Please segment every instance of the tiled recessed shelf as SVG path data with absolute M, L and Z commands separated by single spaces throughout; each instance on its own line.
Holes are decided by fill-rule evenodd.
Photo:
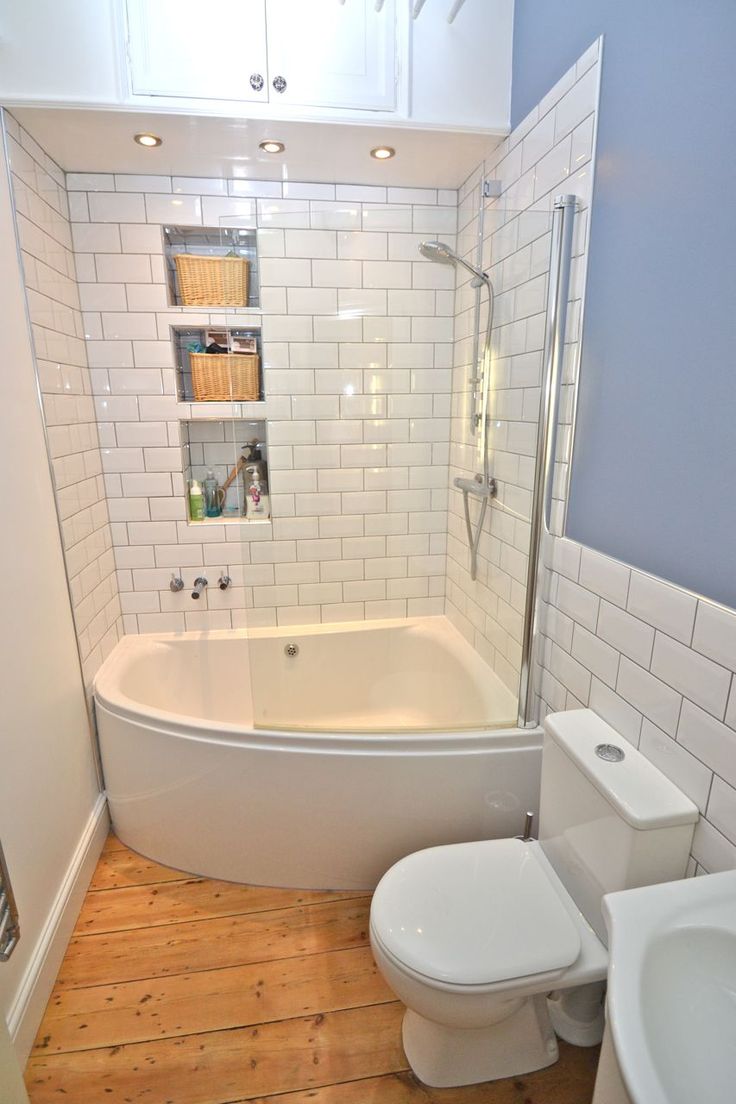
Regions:
M 260 304 L 256 230 L 252 228 L 165 226 L 163 230 L 164 249 L 169 301 L 172 306 L 187 307 L 201 311 L 211 308 L 230 310 L 258 309 Z M 180 252 L 196 256 L 225 258 L 234 254 L 248 261 L 248 291 L 242 302 L 223 301 L 223 297 L 213 293 L 212 301 L 194 304 L 183 301 L 174 257 Z
M 198 525 L 216 522 L 237 522 L 251 524 L 271 521 L 267 498 L 263 516 L 247 517 L 246 498 L 250 481 L 250 474 L 247 469 L 249 446 L 260 453 L 262 465 L 267 477 L 268 459 L 265 422 L 240 419 L 182 421 L 182 442 L 188 519 L 191 524 Z M 196 480 L 203 486 L 209 470 L 214 473 L 219 487 L 226 488 L 221 514 L 198 519 L 191 518 L 189 491 L 192 480 Z
M 187 403 L 236 402 L 263 402 L 263 381 L 261 336 L 260 327 L 249 326 L 191 326 L 175 326 L 171 328 L 176 370 L 178 401 Z M 192 346 L 206 348 L 214 342 L 237 356 L 245 355 L 240 350 L 253 348 L 258 359 L 256 391 L 248 398 L 234 383 L 231 368 L 233 364 L 237 367 L 239 362 L 228 360 L 222 362 L 224 372 L 228 379 L 228 384 L 225 390 L 214 399 L 198 399 L 195 395 L 192 378 Z M 215 357 L 221 354 L 213 353 L 205 355 Z

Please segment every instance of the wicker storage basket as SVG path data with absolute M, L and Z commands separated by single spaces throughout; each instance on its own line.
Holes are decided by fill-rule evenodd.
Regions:
M 186 253 L 175 253 L 174 258 L 176 266 L 181 304 L 188 306 L 247 306 L 249 286 L 249 261 L 241 257 L 204 256 Z
M 260 397 L 259 378 L 259 356 L 255 354 L 224 354 L 190 353 L 193 397 L 195 401 L 258 401 Z

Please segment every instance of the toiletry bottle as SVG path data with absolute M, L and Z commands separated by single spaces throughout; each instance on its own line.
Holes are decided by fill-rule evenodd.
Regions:
M 208 469 L 203 483 L 205 516 L 212 518 L 221 516 L 222 510 L 221 502 L 223 497 L 220 491 L 217 479 L 212 469 Z
M 196 479 L 192 479 L 190 483 L 189 498 L 190 519 L 195 522 L 203 519 L 205 515 L 204 497 L 200 483 Z
M 255 447 L 251 452 L 250 462 L 245 466 L 246 484 L 246 515 L 249 520 L 267 520 L 270 516 L 270 500 L 265 463 L 261 458 L 261 451 Z

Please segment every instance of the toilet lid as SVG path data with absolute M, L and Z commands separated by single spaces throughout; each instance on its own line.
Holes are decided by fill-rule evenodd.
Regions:
M 562 970 L 577 960 L 581 946 L 579 932 L 529 845 L 519 840 L 509 839 L 437 847 L 417 852 L 396 863 L 381 880 L 374 894 L 371 913 L 373 928 L 387 952 L 407 967 L 430 978 L 460 985 L 478 985 Z

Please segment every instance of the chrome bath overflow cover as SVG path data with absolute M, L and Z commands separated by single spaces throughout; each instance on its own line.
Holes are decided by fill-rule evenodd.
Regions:
M 604 743 L 596 746 L 595 753 L 598 757 L 608 762 L 621 762 L 625 757 L 625 753 L 621 748 L 612 744 Z
M 290 657 L 294 657 L 298 655 L 299 651 L 299 646 L 295 643 L 291 642 L 286 645 L 284 649 L 285 654 Z

